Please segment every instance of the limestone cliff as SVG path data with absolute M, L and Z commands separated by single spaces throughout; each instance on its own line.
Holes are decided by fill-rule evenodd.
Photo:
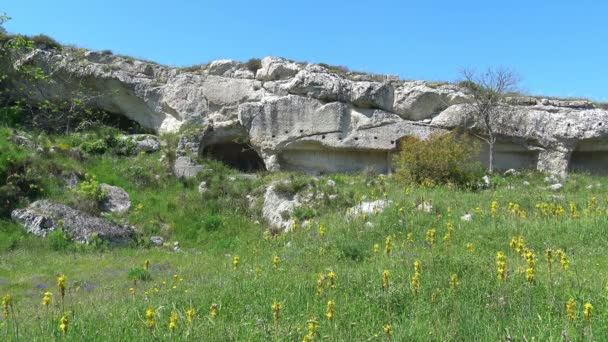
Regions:
M 384 173 L 390 168 L 390 156 L 400 138 L 411 135 L 423 138 L 434 132 L 441 132 L 458 127 L 475 129 L 479 126 L 471 117 L 467 91 L 454 84 L 439 84 L 421 81 L 404 81 L 394 77 L 338 71 L 316 64 L 298 63 L 275 57 L 263 58 L 259 67 L 231 60 L 219 60 L 197 68 L 181 69 L 106 53 L 66 48 L 60 51 L 36 49 L 17 59 L 15 65 L 25 64 L 41 66 L 50 73 L 55 82 L 44 88 L 32 101 L 38 101 L 46 97 L 61 98 L 77 85 L 87 92 L 96 93 L 94 106 L 105 111 L 121 114 L 160 133 L 178 131 L 186 122 L 200 125 L 200 151 L 217 145 L 239 143 L 249 146 L 258 154 L 268 170 L 293 169 L 314 172 L 355 171 L 370 168 Z M 499 118 L 499 141 L 496 160 L 498 167 L 529 167 L 561 173 L 573 167 L 592 169 L 604 168 L 608 163 L 608 112 L 584 101 L 561 101 L 531 98 L 517 98 L 512 100 L 511 115 Z

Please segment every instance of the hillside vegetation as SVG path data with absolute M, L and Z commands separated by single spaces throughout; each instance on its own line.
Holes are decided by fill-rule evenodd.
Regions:
M 95 210 L 81 194 L 65 186 L 63 178 L 73 172 L 126 189 L 133 203 L 129 213 L 106 215 L 106 219 L 137 226 L 138 242 L 130 246 L 111 248 L 102 243 L 83 245 L 72 242 L 59 232 L 42 239 L 28 234 L 5 216 L 0 221 L 0 289 L 7 312 L 1 316 L 0 333 L 8 340 L 152 340 L 386 340 L 523 340 L 603 340 L 608 334 L 607 314 L 608 288 L 605 226 L 608 213 L 607 178 L 576 174 L 569 176 L 560 192 L 548 190 L 542 174 L 528 173 L 521 176 L 494 177 L 492 187 L 472 192 L 446 185 L 429 187 L 406 185 L 393 177 L 372 174 L 336 175 L 315 178 L 293 173 L 260 173 L 256 179 L 237 177 L 239 173 L 211 160 L 202 161 L 209 169 L 190 181 L 180 180 L 170 174 L 168 156 L 176 144 L 176 136 L 163 136 L 163 151 L 126 157 L 114 146 L 81 155 L 69 154 L 70 148 L 87 146 L 121 133 L 107 128 L 65 135 L 29 134 L 38 151 L 11 143 L 12 128 L 1 128 L 0 170 L 4 187 L 7 179 L 38 187 L 36 192 L 20 188 L 17 207 L 38 198 L 48 198 L 86 210 Z M 311 193 L 319 199 L 293 213 L 299 222 L 291 232 L 273 235 L 260 215 L 266 184 L 283 178 L 296 185 L 284 191 Z M 352 217 L 346 214 L 349 207 L 371 200 L 391 200 L 386 210 Z M 149 236 L 162 235 L 167 247 L 150 247 Z M 57 278 L 65 275 L 65 296 L 63 300 Z M 207 181 L 207 191 L 201 194 L 197 189 L 200 181 Z M 460 219 L 465 214 L 472 214 L 471 222 Z M 180 251 L 174 251 L 174 242 L 179 241 Z M 552 250 L 550 262 L 546 250 Z

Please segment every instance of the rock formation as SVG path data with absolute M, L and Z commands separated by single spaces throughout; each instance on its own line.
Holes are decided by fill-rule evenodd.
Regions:
M 434 132 L 442 132 L 458 127 L 476 129 L 479 125 L 471 118 L 468 92 L 457 85 L 401 80 L 395 77 L 347 72 L 314 64 L 300 63 L 274 57 L 265 57 L 259 65 L 229 60 L 220 60 L 195 68 L 181 69 L 101 52 L 85 51 L 67 47 L 60 51 L 36 49 L 16 59 L 14 67 L 25 64 L 41 66 L 50 73 L 55 82 L 47 84 L 38 95 L 25 94 L 34 102 L 47 98 L 61 98 L 77 85 L 85 92 L 95 94 L 94 106 L 105 111 L 121 114 L 158 133 L 175 132 L 186 124 L 190 127 L 200 127 L 197 145 L 199 153 L 209 152 L 222 159 L 222 151 L 232 151 L 225 158 L 244 168 L 254 169 L 260 165 L 269 170 L 301 170 L 315 173 L 354 171 L 367 169 L 382 172 L 390 170 L 391 153 L 395 151 L 398 140 L 405 136 L 427 137 Z M 499 124 L 496 165 L 502 169 L 527 167 L 559 173 L 575 168 L 598 170 L 608 166 L 608 110 L 595 108 L 593 103 L 582 101 L 561 101 L 527 97 L 511 99 L 512 114 L 498 118 Z

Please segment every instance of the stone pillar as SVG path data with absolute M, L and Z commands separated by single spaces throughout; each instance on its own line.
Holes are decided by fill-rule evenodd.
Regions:
M 567 176 L 572 151 L 571 149 L 561 148 L 560 149 L 550 150 L 544 150 L 540 152 L 537 165 L 537 169 L 540 171 L 550 172 L 562 176 Z

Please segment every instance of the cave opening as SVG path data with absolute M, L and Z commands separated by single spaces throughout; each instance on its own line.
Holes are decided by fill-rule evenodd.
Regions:
M 248 145 L 243 143 L 229 142 L 208 145 L 203 149 L 202 154 L 205 157 L 223 162 L 226 165 L 244 172 L 250 173 L 266 170 L 263 159 Z

